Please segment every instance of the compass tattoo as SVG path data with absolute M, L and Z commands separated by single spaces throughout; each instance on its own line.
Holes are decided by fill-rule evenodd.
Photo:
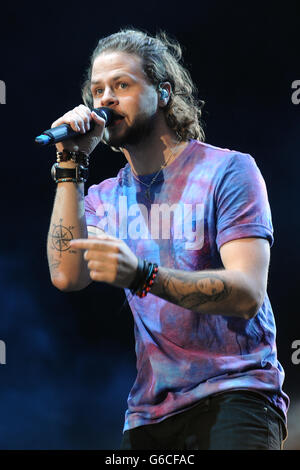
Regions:
M 52 248 L 59 252 L 61 258 L 61 253 L 64 251 L 70 250 L 70 242 L 73 238 L 72 230 L 76 227 L 72 226 L 65 227 L 62 223 L 63 219 L 59 219 L 59 224 L 53 224 L 53 228 L 51 234 Z

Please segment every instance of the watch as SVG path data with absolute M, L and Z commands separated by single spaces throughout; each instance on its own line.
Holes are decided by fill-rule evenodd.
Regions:
M 64 168 L 60 167 L 58 163 L 54 163 L 51 169 L 51 175 L 53 179 L 56 183 L 63 182 L 86 182 L 88 177 L 88 168 L 83 167 L 82 165 L 78 165 L 74 168 Z

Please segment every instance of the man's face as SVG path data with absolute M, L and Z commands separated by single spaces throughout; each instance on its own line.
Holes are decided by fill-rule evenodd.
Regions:
M 91 90 L 93 98 L 93 104 L 95 108 L 106 106 L 112 109 L 122 117 L 104 130 L 103 140 L 109 145 L 113 147 L 126 147 L 126 145 L 135 145 L 141 142 L 153 129 L 158 106 L 158 97 L 155 88 L 148 80 L 143 70 L 141 58 L 135 55 L 117 51 L 111 52 L 108 51 L 99 55 L 95 60 L 93 65 L 91 79 Z

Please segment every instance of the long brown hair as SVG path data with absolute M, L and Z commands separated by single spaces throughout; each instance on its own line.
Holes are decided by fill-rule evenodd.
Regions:
M 136 29 L 121 29 L 118 33 L 100 39 L 90 58 L 90 64 L 86 72 L 86 78 L 82 88 L 82 97 L 85 105 L 92 109 L 93 105 L 93 98 L 91 92 L 91 74 L 94 61 L 101 53 L 109 51 L 119 51 L 137 55 L 142 59 L 143 68 L 150 82 L 156 87 L 162 82 L 170 82 L 172 89 L 171 95 L 167 105 L 164 109 L 167 125 L 176 133 L 180 140 L 196 139 L 204 142 L 205 136 L 201 119 L 201 112 L 204 102 L 196 98 L 197 90 L 188 71 L 182 63 L 182 49 L 178 41 L 167 36 L 165 32 L 158 32 L 155 37 Z

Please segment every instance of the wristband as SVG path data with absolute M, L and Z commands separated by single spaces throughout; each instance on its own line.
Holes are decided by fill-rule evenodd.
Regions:
M 51 175 L 53 179 L 56 183 L 63 182 L 72 182 L 76 183 L 81 182 L 86 182 L 88 177 L 88 168 L 86 168 L 81 165 L 77 166 L 74 168 L 61 168 L 58 163 L 54 163 L 51 169 Z
M 143 258 L 138 257 L 138 264 L 135 277 L 131 284 L 129 288 L 133 294 L 135 294 L 141 284 L 145 282 L 147 273 L 147 264 L 146 260 L 141 259 Z

